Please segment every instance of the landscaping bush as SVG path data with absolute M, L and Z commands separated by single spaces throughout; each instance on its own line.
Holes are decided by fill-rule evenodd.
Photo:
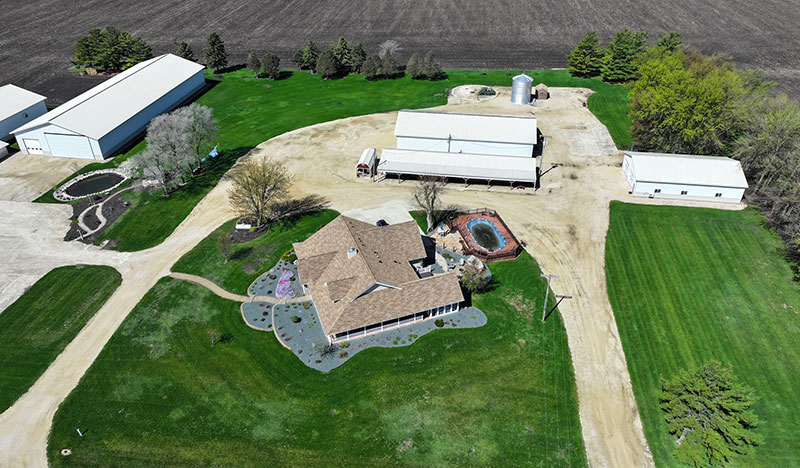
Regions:
M 299 317 L 294 315 L 290 317 L 290 320 L 294 323 L 300 323 L 302 319 Z
M 478 92 L 479 96 L 493 96 L 497 94 L 495 90 L 492 88 L 488 87 L 484 87 Z
M 440 328 L 444 326 L 444 321 L 441 319 L 435 319 L 434 323 L 436 327 L 438 327 Z

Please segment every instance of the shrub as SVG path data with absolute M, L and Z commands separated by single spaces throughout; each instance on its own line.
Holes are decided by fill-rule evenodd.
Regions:
M 492 88 L 488 87 L 484 87 L 477 93 L 481 96 L 492 96 L 496 95 L 496 91 Z
M 294 315 L 290 317 L 290 320 L 294 323 L 300 323 L 302 319 L 299 317 Z
M 438 327 L 440 328 L 444 326 L 444 321 L 441 319 L 435 319 L 434 323 L 436 327 Z
M 345 342 L 341 343 L 340 347 L 343 348 L 347 348 L 351 345 L 350 344 L 349 342 Z

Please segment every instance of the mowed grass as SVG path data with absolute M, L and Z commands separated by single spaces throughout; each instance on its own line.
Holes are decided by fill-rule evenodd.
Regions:
M 447 81 L 415 81 L 408 77 L 370 82 L 357 75 L 335 80 L 326 80 L 306 72 L 293 72 L 289 78 L 276 81 L 254 78 L 248 69 L 225 74 L 221 80 L 208 73 L 207 79 L 213 86 L 196 101 L 212 108 L 221 128 L 219 140 L 221 155 L 213 167 L 186 187 L 166 198 L 157 193 L 145 194 L 128 193 L 124 195 L 132 204 L 131 208 L 102 235 L 98 241 L 110 240 L 116 250 L 133 251 L 152 247 L 162 242 L 216 184 L 220 177 L 238 158 L 263 141 L 286 132 L 319 123 L 353 116 L 411 108 L 423 108 L 446 104 L 447 89 L 462 84 L 481 84 L 495 86 L 511 86 L 511 77 L 520 71 L 449 71 Z M 624 87 L 605 83 L 598 79 L 573 78 L 564 70 L 528 71 L 538 82 L 542 81 L 551 86 L 575 86 L 591 88 L 597 92 L 589 100 L 588 106 L 609 129 L 618 146 L 627 147 L 630 143 L 630 124 L 627 93 Z M 144 147 L 141 141 L 129 151 L 108 162 L 90 164 L 78 172 L 82 173 L 101 168 L 117 166 Z M 56 202 L 49 191 L 36 201 L 51 203 Z
M 121 282 L 121 276 L 114 268 L 103 266 L 68 266 L 54 269 L 46 274 L 13 303 L 0 313 L 0 414 L 12 405 L 41 375 L 53 361 L 114 292 Z
M 489 324 L 479 329 L 437 330 L 408 347 L 366 350 L 327 375 L 306 367 L 269 333 L 251 329 L 244 324 L 237 303 L 226 301 L 191 283 L 167 278 L 161 280 L 129 315 L 76 388 L 57 411 L 47 447 L 50 466 L 203 467 L 296 467 L 329 466 L 390 467 L 465 467 L 586 466 L 577 408 L 577 398 L 566 334 L 558 312 L 543 325 L 536 317 L 544 292 L 537 265 L 527 253 L 515 261 L 491 265 L 497 281 L 495 289 L 476 298 L 475 304 L 487 313 Z M 207 332 L 212 329 L 233 335 L 230 341 L 211 346 Z M 72 456 L 63 458 L 58 452 L 69 446 Z M 75 426 L 87 432 L 79 438 Z
M 172 271 L 192 274 L 205 277 L 225 289 L 236 294 L 246 295 L 249 285 L 262 274 L 277 263 L 281 256 L 291 248 L 292 243 L 303 241 L 340 214 L 333 210 L 324 210 L 317 213 L 306 215 L 274 224 L 267 233 L 256 239 L 248 242 L 230 245 L 231 251 L 227 263 L 218 246 L 219 237 L 231 233 L 236 222 L 232 220 L 219 227 L 173 265 Z
M 660 377 L 672 377 L 679 369 L 699 366 L 712 359 L 731 364 L 741 383 L 752 387 L 761 398 L 753 408 L 763 422 L 759 430 L 765 437 L 764 443 L 752 455 L 739 459 L 732 467 L 777 467 L 800 466 L 800 445 L 797 440 L 800 409 L 800 388 L 797 384 L 800 368 L 800 285 L 793 281 L 790 267 L 783 257 L 784 249 L 779 238 L 763 226 L 763 216 L 753 208 L 740 212 L 704 209 L 634 205 L 614 202 L 611 206 L 611 217 L 606 249 L 606 261 L 609 295 L 621 336 L 646 437 L 658 467 L 680 467 L 671 454 L 675 446 L 667 430 L 659 405 Z

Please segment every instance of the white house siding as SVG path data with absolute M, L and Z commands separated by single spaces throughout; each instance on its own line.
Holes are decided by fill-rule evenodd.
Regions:
M 170 111 L 177 107 L 200 90 L 205 85 L 205 79 L 202 70 L 166 94 L 134 116 L 114 129 L 99 140 L 100 153 L 98 159 L 108 158 L 132 140 L 141 134 L 152 119 L 160 114 Z
M 15 135 L 18 143 L 20 147 L 20 151 L 29 154 L 42 154 L 52 156 L 54 155 L 48 143 L 47 134 L 78 135 L 74 132 L 51 124 L 47 124 Z M 29 142 L 32 140 L 38 142 L 41 148 L 41 152 L 38 152 L 34 149 L 28 149 L 26 141 Z M 91 154 L 83 154 L 69 157 L 76 157 L 84 159 L 93 159 L 93 155 Z
M 635 196 L 643 196 L 657 198 L 684 199 L 703 201 L 711 201 L 735 203 L 739 203 L 744 195 L 744 189 L 740 188 L 717 187 L 707 186 L 644 182 L 638 181 L 633 185 L 632 194 Z M 684 190 L 687 194 L 681 194 Z M 719 193 L 720 197 L 715 196 Z
M 41 101 L 1 121 L 0 122 L 0 140 L 4 140 L 9 141 L 13 139 L 11 133 L 15 129 L 46 113 L 47 109 L 44 101 Z

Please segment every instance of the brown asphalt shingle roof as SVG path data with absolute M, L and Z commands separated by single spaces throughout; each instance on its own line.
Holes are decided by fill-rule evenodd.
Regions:
M 464 300 L 458 280 L 454 272 L 420 280 L 409 261 L 425 258 L 426 253 L 417 225 L 413 221 L 380 227 L 340 215 L 304 242 L 293 244 L 298 257 L 298 271 L 300 279 L 310 290 L 319 314 L 322 326 L 327 334 L 334 334 Z M 349 255 L 349 249 L 357 249 L 356 253 Z

